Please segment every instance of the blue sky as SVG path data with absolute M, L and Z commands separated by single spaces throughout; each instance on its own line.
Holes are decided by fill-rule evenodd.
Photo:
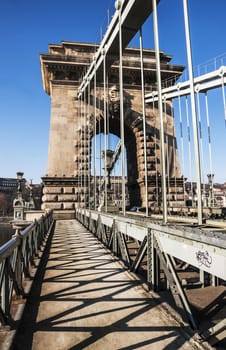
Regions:
M 88 42 L 99 42 L 101 31 L 105 32 L 108 18 L 107 11 L 111 14 L 114 7 L 114 0 L 88 0 L 84 1 L 72 0 L 63 1 L 58 0 L 3 0 L 0 3 L 0 37 L 1 45 L 0 68 L 0 116 L 1 120 L 0 149 L 0 177 L 14 177 L 17 171 L 24 171 L 24 176 L 37 184 L 41 181 L 40 177 L 46 174 L 48 150 L 50 107 L 50 100 L 42 88 L 39 53 L 47 53 L 49 43 L 59 44 L 62 40 Z M 226 0 L 189 0 L 193 57 L 195 66 L 222 54 L 226 53 Z M 160 47 L 165 53 L 174 55 L 172 63 L 186 65 L 186 57 L 183 24 L 182 0 L 161 0 L 159 7 Z M 144 26 L 144 47 L 153 48 L 152 20 L 150 18 Z M 222 171 L 219 181 L 225 181 L 225 162 L 221 161 Z M 221 151 L 225 160 L 225 152 Z M 132 46 L 136 45 L 135 39 Z

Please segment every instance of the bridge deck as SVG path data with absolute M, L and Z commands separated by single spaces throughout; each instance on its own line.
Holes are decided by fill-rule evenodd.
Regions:
M 75 220 L 57 221 L 53 235 L 49 237 L 43 257 L 28 299 L 18 331 L 15 337 L 13 349 L 31 349 L 35 350 L 44 349 L 129 349 L 193 349 L 194 339 L 188 340 L 186 327 L 181 327 L 167 311 L 159 298 L 150 295 L 142 287 L 127 271 L 123 270 L 121 266 L 93 235 L 86 230 L 82 225 Z

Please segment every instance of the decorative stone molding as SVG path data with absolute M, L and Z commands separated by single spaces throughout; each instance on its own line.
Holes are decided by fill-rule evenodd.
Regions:
M 80 110 L 80 102 L 77 96 L 78 89 L 82 73 L 90 64 L 93 60 L 93 54 L 96 49 L 96 44 L 79 43 L 63 41 L 60 45 L 49 45 L 49 53 L 40 55 L 43 86 L 45 91 L 51 98 L 51 115 L 49 148 L 47 176 L 43 177 L 44 190 L 43 207 L 59 210 L 69 210 L 79 205 L 88 206 L 88 180 L 90 176 L 90 155 L 91 139 L 94 133 L 94 113 L 93 109 L 94 89 L 91 81 L 90 92 L 90 106 L 86 105 L 86 113 Z M 125 133 L 125 145 L 127 152 L 127 160 L 128 178 L 127 182 L 130 205 L 145 205 L 144 177 L 145 173 L 144 164 L 144 144 L 141 90 L 140 57 L 140 49 L 128 48 L 123 55 L 123 67 L 124 89 L 123 93 Z M 148 205 L 154 204 L 156 191 L 161 180 L 159 128 L 158 111 L 156 106 L 146 106 L 146 125 L 148 193 Z M 108 73 L 109 101 L 107 108 L 109 112 L 109 127 L 112 133 L 120 137 L 120 99 L 118 86 L 119 82 L 118 71 L 118 59 L 111 59 L 113 63 Z M 175 179 L 180 179 L 180 170 L 177 152 L 173 147 L 176 143 L 172 110 L 169 103 L 164 114 L 164 123 L 166 127 L 168 143 L 165 148 L 170 157 L 170 163 L 175 162 L 175 166 L 170 166 L 170 179 Z M 150 92 L 156 83 L 155 60 L 155 50 L 143 49 L 145 90 Z M 96 129 L 99 133 L 104 131 L 104 119 L 103 82 L 97 76 L 97 92 L 96 117 L 97 121 Z M 183 72 L 183 67 L 170 64 L 171 56 L 160 53 L 162 80 L 178 76 Z M 170 186 L 175 186 L 175 181 L 170 181 Z M 178 180 L 178 189 L 182 183 Z

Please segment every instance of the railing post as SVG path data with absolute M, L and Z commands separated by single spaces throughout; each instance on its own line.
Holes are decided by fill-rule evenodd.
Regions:
M 22 239 L 20 233 L 20 231 L 17 227 L 16 231 L 15 236 L 16 237 L 18 238 L 20 242 L 18 247 L 17 248 L 17 254 L 15 264 L 15 278 L 18 289 L 17 293 L 21 295 L 22 296 L 24 295 L 23 282 L 23 266 L 22 243 Z
M 116 256 L 117 255 L 118 249 L 117 232 L 118 234 L 117 224 L 115 219 L 114 218 L 113 229 L 113 252 Z
M 2 308 L 4 315 L 5 320 L 5 324 L 9 323 L 10 315 L 10 311 L 9 294 L 10 296 L 9 289 L 9 271 L 10 257 L 9 257 L 5 259 L 4 274 L 3 280 L 4 279 L 2 287 Z
M 26 277 L 30 277 L 30 267 L 33 262 L 34 264 L 34 259 L 47 233 L 49 232 L 53 222 L 52 214 L 48 213 L 33 224 L 21 231 L 21 226 L 16 227 L 16 233 L 12 238 L 1 250 L 2 253 L 0 263 L 0 321 L 2 325 L 6 325 L 10 323 L 11 317 L 10 313 L 12 300 L 14 296 L 14 291 L 17 297 L 24 296 L 23 281 Z

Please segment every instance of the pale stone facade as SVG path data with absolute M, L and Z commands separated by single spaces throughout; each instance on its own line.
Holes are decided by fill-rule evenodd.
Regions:
M 90 152 L 91 139 L 94 134 L 93 85 L 90 85 L 90 96 L 86 96 L 86 101 L 81 103 L 77 96 L 82 74 L 92 61 L 96 46 L 91 44 L 68 42 L 63 42 L 59 45 L 49 45 L 49 52 L 40 56 L 44 90 L 51 96 L 51 111 L 50 132 L 47 175 L 43 178 L 44 188 L 43 207 L 48 208 L 70 210 L 81 204 L 86 206 L 90 196 L 88 192 L 88 180 L 90 181 Z M 127 182 L 129 197 L 131 205 L 146 205 L 145 198 L 144 176 L 145 172 L 144 161 L 144 144 L 141 90 L 140 55 L 139 50 L 131 48 L 125 50 L 123 59 L 124 99 L 124 114 L 125 144 L 127 155 Z M 146 107 L 146 125 L 148 192 L 148 206 L 156 205 L 157 190 L 161 187 L 161 170 L 158 111 L 155 105 Z M 165 149 L 168 173 L 168 200 L 180 200 L 178 194 L 182 185 L 180 170 L 178 159 L 173 115 L 171 105 L 167 103 L 164 110 L 165 138 Z M 117 95 L 118 83 L 118 68 L 117 60 L 108 73 L 108 80 L 109 102 L 107 106 L 109 113 L 109 126 L 110 132 L 120 137 L 119 102 Z M 155 55 L 153 50 L 144 50 L 144 75 L 146 92 L 151 91 L 156 82 L 155 61 Z M 96 129 L 97 133 L 103 132 L 103 104 L 104 94 L 102 81 L 97 80 L 96 112 L 97 118 Z M 169 64 L 171 57 L 161 53 L 161 59 L 162 79 L 168 79 L 175 76 L 179 77 L 184 67 Z M 84 180 L 79 180 L 82 172 Z

